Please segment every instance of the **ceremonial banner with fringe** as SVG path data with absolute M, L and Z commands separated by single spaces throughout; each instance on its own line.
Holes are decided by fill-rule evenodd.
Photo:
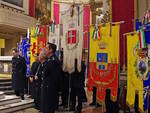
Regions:
M 35 28 L 33 27 L 31 27 L 31 47 L 30 48 L 31 56 L 30 60 L 31 66 L 34 61 L 35 61 L 34 56 L 36 53 L 37 55 L 37 48 L 38 40 L 37 35 L 33 35 L 35 34 Z
M 77 59 L 77 68 L 80 73 L 81 69 L 81 62 L 82 56 L 83 38 L 83 6 L 81 5 L 70 5 L 69 11 L 67 8 L 67 11 L 63 13 L 61 17 L 62 17 L 63 29 L 63 39 L 62 41 L 64 42 L 63 49 L 63 70 L 66 72 L 73 73 L 75 70 L 75 59 Z
M 111 99 L 114 101 L 116 101 L 117 97 L 118 85 L 118 80 L 119 62 L 119 39 L 120 25 L 118 25 L 110 26 L 110 24 L 106 24 L 103 28 L 103 26 L 100 27 L 101 36 L 100 39 L 93 39 L 94 26 L 91 26 L 90 29 L 89 56 L 89 72 L 88 91 L 91 92 L 92 92 L 92 87 L 95 86 L 97 87 L 97 101 L 100 103 L 104 103 L 105 101 L 105 93 L 106 89 L 110 89 L 111 91 Z
M 39 30 L 38 39 L 38 52 L 39 54 L 41 50 L 46 46 L 47 36 L 47 26 L 39 26 Z
M 138 94 L 139 106 L 138 105 L 140 113 L 144 113 L 147 112 L 149 105 L 149 88 L 150 84 L 149 67 L 149 62 L 150 62 L 147 55 L 148 55 L 148 50 L 146 49 L 140 49 L 136 46 L 139 44 L 140 37 L 139 39 L 139 33 L 135 33 L 134 35 L 128 35 L 127 38 L 127 59 L 128 57 L 127 64 L 127 98 L 126 100 L 129 107 L 134 107 L 135 101 L 135 95 Z

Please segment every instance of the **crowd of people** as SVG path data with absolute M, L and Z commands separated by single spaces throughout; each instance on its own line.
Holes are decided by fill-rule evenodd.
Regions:
M 65 109 L 68 110 L 73 111 L 76 113 L 81 113 L 82 109 L 82 104 L 83 102 L 87 102 L 87 99 L 84 87 L 85 87 L 85 74 L 86 66 L 84 61 L 82 61 L 82 67 L 81 72 L 78 72 L 77 67 L 77 60 L 75 60 L 75 72 L 71 74 L 67 73 L 62 70 L 63 58 L 63 54 L 61 51 L 60 59 L 55 55 L 56 49 L 57 48 L 55 44 L 49 43 L 48 43 L 46 47 L 42 49 L 40 53 L 35 55 L 35 63 L 34 61 L 31 67 L 31 73 L 29 77 L 28 78 L 26 76 L 26 72 L 27 68 L 25 59 L 21 56 L 18 53 L 17 49 L 12 49 L 12 56 L 13 54 L 12 63 L 12 85 L 15 92 L 16 96 L 20 96 L 23 101 L 24 99 L 24 91 L 26 82 L 25 82 L 27 78 L 30 83 L 28 87 L 29 87 L 31 96 L 34 100 L 36 108 L 40 110 L 43 113 L 55 113 L 56 110 L 59 110 L 59 106 L 61 106 Z M 75 104 L 78 103 L 77 105 Z

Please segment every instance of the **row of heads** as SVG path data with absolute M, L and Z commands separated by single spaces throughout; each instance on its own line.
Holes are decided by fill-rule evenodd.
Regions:
M 42 48 L 41 52 L 33 55 L 35 56 L 33 57 L 40 57 L 45 58 L 50 56 L 54 54 L 55 54 L 57 47 L 55 44 L 51 43 L 48 42 L 45 48 Z M 12 55 L 13 57 L 17 57 L 18 55 L 18 49 L 17 48 L 13 48 L 12 51 Z

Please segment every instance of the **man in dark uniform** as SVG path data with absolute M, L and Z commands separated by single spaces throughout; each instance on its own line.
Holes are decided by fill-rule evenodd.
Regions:
M 42 97 L 43 109 L 43 113 L 55 113 L 56 108 L 57 104 L 57 98 L 59 86 L 59 77 L 61 73 L 62 70 L 61 69 L 60 62 L 59 64 L 58 59 L 55 54 L 56 50 L 56 45 L 51 43 L 48 43 L 46 48 L 46 52 L 48 57 L 47 62 L 43 71 L 42 78 Z
M 46 56 L 46 49 L 45 48 L 43 49 L 42 50 L 40 53 L 39 57 L 40 65 L 39 64 L 40 67 L 37 73 L 37 78 L 38 82 L 39 86 L 38 84 L 39 88 L 38 93 L 37 98 L 38 96 L 38 102 L 40 103 L 38 103 L 40 106 L 40 111 L 43 112 L 44 105 L 42 99 L 43 101 L 43 83 L 42 82 L 44 78 L 44 75 L 43 75 L 45 67 L 46 67 L 47 62 L 46 59 L 47 61 Z
M 34 61 L 31 67 L 31 73 L 29 78 L 31 83 L 30 86 L 32 98 L 34 98 L 34 102 L 37 109 L 39 109 L 39 103 L 40 103 L 39 99 L 39 95 L 40 91 L 39 90 L 41 85 L 40 82 L 40 77 L 38 77 L 38 73 L 40 68 L 39 55 L 37 54 L 33 57 L 35 57 L 35 63 Z
M 18 55 L 18 51 L 15 47 L 13 50 L 12 48 L 12 56 L 13 54 L 12 63 L 12 87 L 15 91 L 16 96 L 20 96 L 23 101 L 24 99 L 24 92 L 25 84 L 26 72 L 27 68 L 25 59 L 22 57 Z
M 84 96 L 83 94 L 84 94 L 83 90 L 84 86 L 85 76 L 84 77 L 85 68 L 86 68 L 84 63 L 82 61 L 81 66 L 82 67 L 81 72 L 78 72 L 77 67 L 77 60 L 75 60 L 75 71 L 72 75 L 71 80 L 72 87 L 71 85 L 71 100 L 72 104 L 71 107 L 73 111 L 75 110 L 76 102 L 76 95 L 78 99 L 78 105 L 76 110 L 75 113 L 81 113 L 82 109 L 82 104 Z

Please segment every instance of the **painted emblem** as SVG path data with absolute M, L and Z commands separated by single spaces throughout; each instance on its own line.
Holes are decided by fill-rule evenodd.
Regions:
M 71 50 L 75 48 L 76 48 L 79 42 L 78 36 L 79 38 L 79 32 L 78 34 L 77 30 L 73 29 L 69 30 L 68 29 L 66 41 L 67 49 Z
M 137 58 L 135 62 L 136 73 L 137 77 L 139 77 L 143 80 L 147 80 L 148 78 L 148 59 L 146 57 L 147 51 L 142 50 L 138 49 L 137 48 L 136 54 L 136 58 Z
M 108 54 L 106 53 L 97 53 L 97 69 L 102 70 L 107 70 L 108 58 Z

